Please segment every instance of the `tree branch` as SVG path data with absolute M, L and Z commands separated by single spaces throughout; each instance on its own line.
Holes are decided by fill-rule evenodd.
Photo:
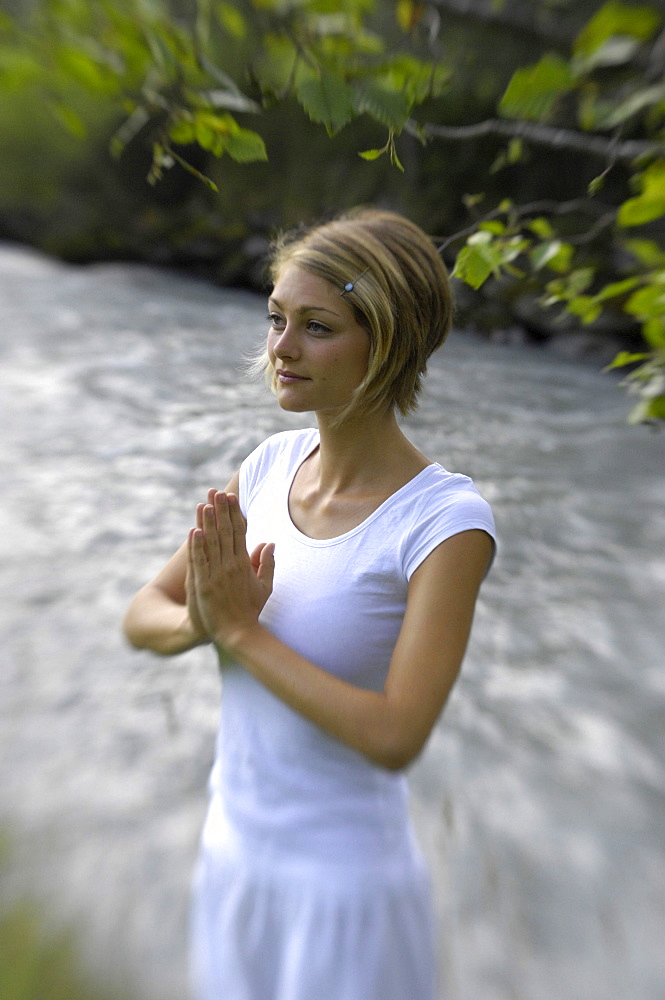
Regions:
M 551 200 L 536 201 L 522 205 L 512 205 L 508 211 L 517 219 L 522 219 L 526 216 L 543 214 L 560 215 L 583 212 L 597 217 L 595 222 L 588 232 L 576 237 L 568 237 L 566 242 L 577 245 L 589 242 L 603 229 L 612 224 L 616 215 L 614 211 L 591 200 L 575 199 L 564 202 L 558 202 Z M 442 240 L 437 247 L 437 251 L 441 253 L 454 243 L 475 233 L 480 223 L 499 218 L 507 214 L 505 209 L 499 207 L 489 212 L 467 227 Z
M 641 140 L 618 141 L 614 138 L 586 134 L 578 131 L 529 122 L 511 120 L 489 119 L 472 125 L 456 126 L 437 125 L 430 123 L 420 125 L 411 119 L 405 126 L 406 130 L 419 137 L 465 141 L 493 135 L 508 138 L 521 138 L 526 141 L 556 149 L 571 150 L 613 161 L 629 163 L 644 154 L 665 155 L 665 144 Z

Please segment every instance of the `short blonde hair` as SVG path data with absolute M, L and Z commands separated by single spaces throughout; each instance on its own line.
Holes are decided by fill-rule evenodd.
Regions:
M 327 280 L 337 287 L 354 310 L 357 321 L 369 332 L 370 353 L 367 374 L 335 421 L 339 424 L 351 414 L 370 413 L 384 408 L 396 408 L 405 416 L 416 408 L 429 357 L 446 339 L 451 326 L 453 305 L 447 270 L 431 239 L 418 226 L 399 214 L 382 209 L 358 208 L 307 230 L 298 230 L 284 234 L 274 242 L 269 263 L 269 276 L 274 284 L 285 265 L 293 264 Z M 258 363 L 274 390 L 274 373 L 266 355 Z

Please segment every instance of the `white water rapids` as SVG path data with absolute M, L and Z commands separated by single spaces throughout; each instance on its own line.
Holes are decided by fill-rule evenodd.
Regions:
M 186 996 L 185 937 L 188 886 L 203 811 L 220 691 L 215 661 L 206 648 L 169 661 L 129 650 L 120 634 L 120 619 L 133 592 L 158 569 L 185 536 L 196 503 L 211 485 L 223 486 L 248 451 L 274 430 L 310 424 L 309 416 L 284 415 L 264 388 L 243 379 L 238 362 L 264 332 L 263 299 L 132 264 L 73 268 L 7 244 L 0 248 L 1 508 L 0 822 L 13 836 L 13 865 L 2 877 L 6 900 L 29 892 L 53 921 L 76 925 L 86 962 L 138 1000 L 182 1000 Z M 445 1000 L 662 1000 L 665 994 L 665 435 L 626 426 L 627 401 L 609 376 L 534 348 L 497 346 L 458 332 L 434 360 L 422 409 L 408 424 L 411 438 L 432 459 L 472 476 L 495 510 L 500 540 L 498 560 L 484 587 L 462 676 L 425 753 L 412 772 L 414 816 L 436 880 Z

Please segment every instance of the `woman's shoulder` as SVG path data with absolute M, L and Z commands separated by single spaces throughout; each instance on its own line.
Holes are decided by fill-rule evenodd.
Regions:
M 245 460 L 242 466 L 250 466 L 267 461 L 271 462 L 279 457 L 290 456 L 296 457 L 307 454 L 318 440 L 318 430 L 314 428 L 303 428 L 278 432 L 265 439 L 253 450 Z
M 473 479 L 467 474 L 449 471 L 437 462 L 432 462 L 413 480 L 408 484 L 411 501 L 426 505 L 447 505 L 451 503 L 477 503 L 489 505 L 482 495 Z
M 471 477 L 460 473 L 452 473 L 436 462 L 426 468 L 409 486 L 402 505 L 403 540 L 405 545 L 405 563 L 408 577 L 426 555 L 437 545 L 449 537 L 462 531 L 476 528 L 484 530 L 494 540 L 497 534 L 491 506 L 482 495 Z
M 292 469 L 298 465 L 315 446 L 318 441 L 318 429 L 306 428 L 279 432 L 267 438 L 254 449 L 241 465 L 240 472 L 240 484 L 241 504 L 245 503 L 255 490 L 266 478 L 271 471 L 277 470 L 281 476 L 287 477 Z

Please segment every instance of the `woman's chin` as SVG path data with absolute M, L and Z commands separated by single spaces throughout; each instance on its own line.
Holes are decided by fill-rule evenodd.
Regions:
M 308 407 L 292 399 L 278 398 L 278 404 L 282 410 L 290 412 L 306 412 L 312 407 Z

